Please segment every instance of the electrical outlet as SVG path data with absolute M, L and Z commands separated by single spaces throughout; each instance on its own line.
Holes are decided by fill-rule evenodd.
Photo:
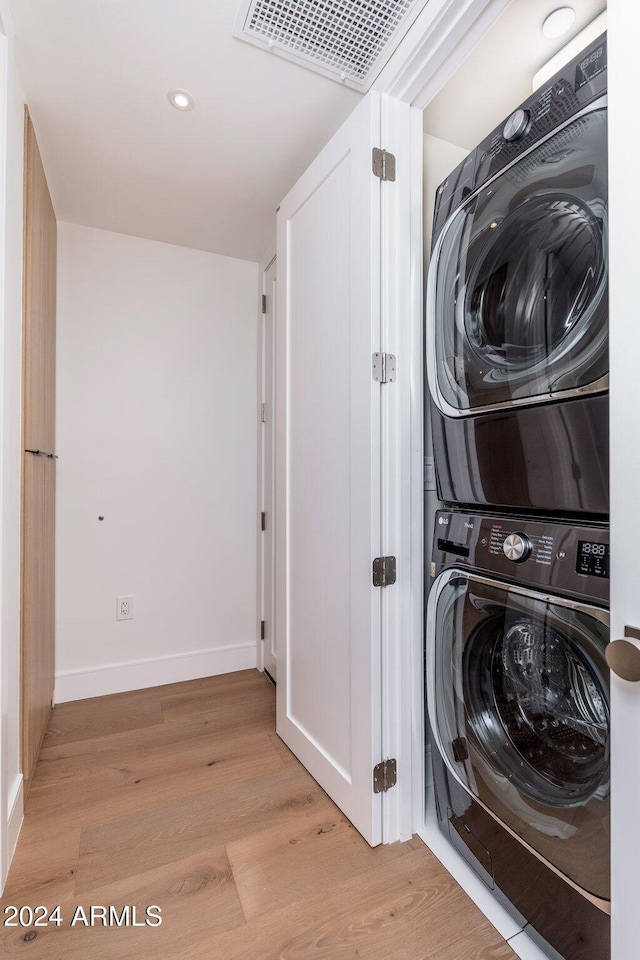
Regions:
M 117 611 L 116 620 L 133 620 L 133 596 L 117 596 Z

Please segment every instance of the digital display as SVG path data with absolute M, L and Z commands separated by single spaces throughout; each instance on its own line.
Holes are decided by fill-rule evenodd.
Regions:
M 576 68 L 575 89 L 576 91 L 591 81 L 606 69 L 607 63 L 606 46 L 604 43 L 581 60 L 578 64 Z
M 576 564 L 576 570 L 577 574 L 596 576 L 609 579 L 609 545 L 605 543 L 585 541 L 579 541 L 578 544 Z

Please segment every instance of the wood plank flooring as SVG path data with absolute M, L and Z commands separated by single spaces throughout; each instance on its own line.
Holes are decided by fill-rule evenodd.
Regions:
M 25 822 L 0 908 L 60 905 L 61 927 L 0 928 L 0 954 L 42 960 L 328 960 L 516 960 L 515 955 L 417 837 L 408 842 L 371 849 L 275 734 L 275 694 L 270 681 L 255 671 L 244 672 L 58 706 L 53 713 L 27 799 Z M 69 926 L 77 906 L 115 906 L 136 906 L 138 923 L 143 923 L 147 905 L 162 907 L 161 926 Z

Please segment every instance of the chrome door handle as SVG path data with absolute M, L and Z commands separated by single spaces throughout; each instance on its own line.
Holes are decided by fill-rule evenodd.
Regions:
M 625 630 L 625 638 L 615 640 L 609 643 L 605 651 L 606 660 L 611 670 L 619 677 L 631 682 L 640 682 L 640 630 L 627 626 Z

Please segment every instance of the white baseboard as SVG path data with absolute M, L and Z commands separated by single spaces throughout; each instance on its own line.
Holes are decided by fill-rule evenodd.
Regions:
M 85 670 L 63 672 L 56 675 L 54 700 L 56 704 L 206 677 L 255 668 L 257 663 L 257 644 L 253 642 L 172 656 L 102 666 Z
M 23 776 L 20 772 L 16 777 L 12 786 L 8 794 L 8 800 L 7 807 L 8 811 L 7 836 L 7 867 L 9 866 L 15 850 L 23 821 L 24 800 L 23 787 Z

